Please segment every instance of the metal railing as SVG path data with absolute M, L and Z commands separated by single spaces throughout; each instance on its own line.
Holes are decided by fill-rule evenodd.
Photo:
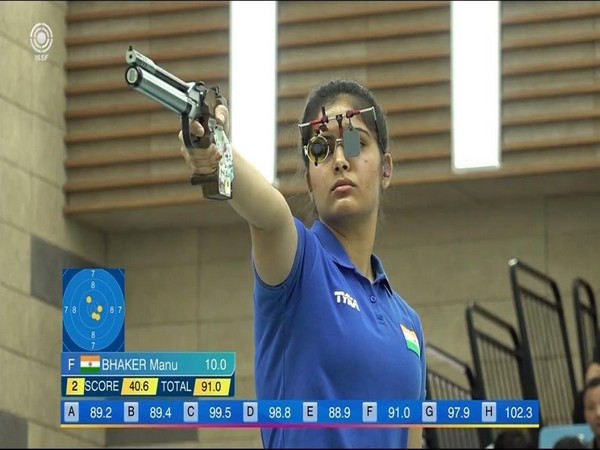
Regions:
M 597 353 L 598 321 L 595 297 L 592 287 L 584 280 L 580 278 L 576 278 L 572 284 L 572 290 L 574 309 L 574 313 L 576 324 L 576 330 L 579 348 L 582 372 L 582 380 L 585 385 L 585 373 L 590 362 L 595 361 L 600 362 Z
M 427 400 L 470 400 L 478 398 L 478 383 L 470 367 L 464 362 L 433 345 L 427 343 L 426 347 L 428 364 L 427 377 Z M 440 449 L 451 448 L 483 448 L 491 442 L 491 432 L 487 429 L 479 429 L 459 428 L 455 429 L 443 428 L 427 428 L 424 433 L 428 448 Z M 441 370 L 430 369 L 431 366 L 442 366 L 446 369 L 443 374 Z
M 540 406 L 540 425 L 557 425 L 571 422 L 572 410 L 577 391 L 561 296 L 556 282 L 548 276 L 517 259 L 511 259 L 509 263 L 510 279 L 522 345 L 525 364 L 530 364 L 533 375 Z
M 468 335 L 474 369 L 478 380 L 479 395 L 484 399 L 494 400 L 501 399 L 537 399 L 537 394 L 533 376 L 530 371 L 532 365 L 525 362 L 521 341 L 514 326 L 480 305 L 472 302 L 466 308 L 466 318 Z M 530 438 L 537 443 L 538 429 L 530 429 Z M 493 428 L 492 435 L 494 440 L 502 430 Z

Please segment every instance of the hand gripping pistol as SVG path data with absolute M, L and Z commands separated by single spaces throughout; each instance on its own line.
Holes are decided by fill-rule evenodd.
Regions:
M 226 99 L 220 95 L 218 86 L 207 87 L 203 81 L 193 82 L 185 82 L 158 66 L 149 58 L 138 52 L 130 46 L 126 52 L 126 61 L 128 65 L 125 74 L 125 80 L 130 87 L 181 116 L 182 133 L 185 146 L 189 149 L 201 147 L 206 148 L 210 143 L 214 143 L 222 155 L 217 171 L 209 175 L 194 174 L 191 178 L 191 184 L 196 185 L 200 184 L 205 198 L 219 200 L 227 200 L 232 198 L 233 167 L 233 159 L 231 146 L 222 125 L 217 123 L 214 115 L 217 105 L 227 105 Z M 196 139 L 190 134 L 189 125 L 191 120 L 198 120 L 206 131 L 202 138 Z

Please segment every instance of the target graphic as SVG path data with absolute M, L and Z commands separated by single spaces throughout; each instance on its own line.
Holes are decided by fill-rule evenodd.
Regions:
M 37 52 L 41 54 L 46 52 L 52 47 L 53 36 L 51 28 L 46 24 L 42 22 L 34 25 L 30 33 L 30 40 L 32 48 Z
M 115 352 L 124 351 L 124 319 L 125 315 L 124 294 L 124 269 L 91 269 L 63 269 L 63 352 Z

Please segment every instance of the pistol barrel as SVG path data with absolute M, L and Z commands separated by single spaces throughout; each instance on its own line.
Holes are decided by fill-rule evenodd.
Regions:
M 162 104 L 171 110 L 179 114 L 190 113 L 194 106 L 186 94 L 175 88 L 158 77 L 138 66 L 131 66 L 126 71 L 125 78 L 128 85 L 152 99 Z
M 176 89 L 184 93 L 188 92 L 186 83 L 154 63 L 154 61 L 141 53 L 133 49 L 130 45 L 129 48 L 126 52 L 126 62 L 131 66 L 139 66 Z

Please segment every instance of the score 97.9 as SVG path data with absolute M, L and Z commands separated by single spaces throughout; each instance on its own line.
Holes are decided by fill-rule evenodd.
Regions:
M 467 406 L 462 407 L 456 406 L 452 406 L 447 408 L 447 418 L 451 420 L 456 419 L 469 419 L 470 415 L 470 408 Z

